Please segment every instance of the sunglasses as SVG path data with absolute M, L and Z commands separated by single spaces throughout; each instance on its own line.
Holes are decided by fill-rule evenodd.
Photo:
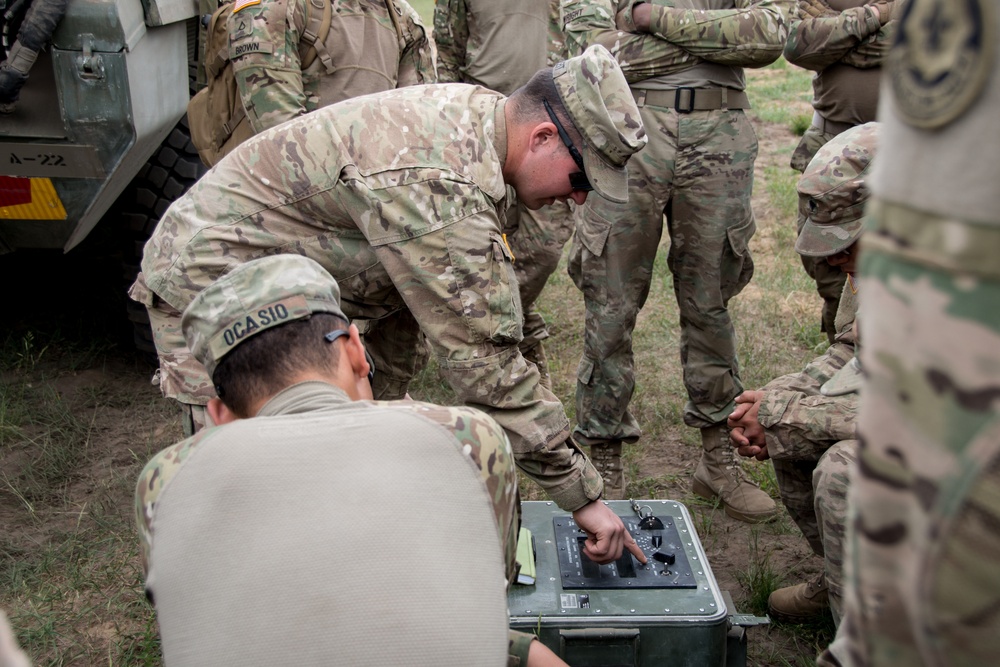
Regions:
M 348 330 L 339 329 L 330 332 L 324 335 L 324 339 L 329 343 L 332 343 L 342 337 L 351 335 Z M 368 374 L 369 383 L 372 384 L 373 382 L 375 371 L 375 366 L 372 358 L 366 349 L 365 355 L 370 367 Z
M 560 137 L 580 171 L 569 174 L 569 178 L 571 187 L 574 191 L 589 192 L 594 189 L 586 175 L 583 158 L 581 154 L 572 141 L 563 126 L 558 119 L 548 101 L 543 99 L 543 104 L 551 120 L 556 127 Z

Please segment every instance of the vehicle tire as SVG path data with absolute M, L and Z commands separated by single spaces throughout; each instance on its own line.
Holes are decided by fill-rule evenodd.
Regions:
M 123 276 L 127 289 L 134 281 L 139 272 L 144 247 L 163 214 L 174 200 L 180 197 L 207 171 L 190 139 L 187 117 L 184 116 L 160 147 L 138 173 L 119 200 L 118 210 L 123 229 Z M 126 303 L 127 315 L 133 326 L 133 337 L 137 350 L 156 356 L 147 312 L 143 305 L 128 299 Z

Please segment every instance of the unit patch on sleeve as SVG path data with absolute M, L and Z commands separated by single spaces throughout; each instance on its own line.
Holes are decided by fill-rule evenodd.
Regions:
M 234 14 L 248 7 L 257 5 L 261 4 L 262 0 L 236 0 L 233 7 L 232 12 Z
M 899 22 L 896 45 L 889 52 L 886 65 L 901 119 L 917 128 L 934 129 L 952 122 L 968 109 L 982 92 L 993 63 L 997 37 L 993 15 L 997 10 L 995 0 L 910 0 Z

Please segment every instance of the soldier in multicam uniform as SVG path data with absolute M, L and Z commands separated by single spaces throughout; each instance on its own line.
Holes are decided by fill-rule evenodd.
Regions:
M 499 593 L 503 611 L 503 579 L 514 581 L 520 517 L 516 470 L 506 434 L 494 420 L 479 410 L 406 401 L 372 403 L 369 380 L 373 372 L 356 329 L 342 313 L 338 283 L 313 260 L 297 255 L 277 255 L 243 263 L 201 292 L 184 313 L 183 329 L 194 355 L 203 362 L 221 394 L 207 406 L 219 427 L 208 429 L 159 453 L 145 467 L 136 486 L 136 507 L 147 593 L 157 607 L 166 664 L 464 664 L 502 646 L 507 624 L 503 612 L 491 620 L 500 626 L 480 636 L 491 593 Z M 475 588 L 449 601 L 460 608 L 434 609 L 440 630 L 430 635 L 413 616 L 419 606 L 391 604 L 401 598 L 433 605 L 441 588 L 467 585 L 471 576 L 451 562 L 466 545 L 486 560 L 469 568 Z M 351 587 L 345 565 L 383 545 L 404 552 L 421 574 L 416 577 L 400 562 L 379 570 L 380 583 Z M 510 665 L 530 664 L 527 656 L 551 654 L 529 635 L 510 633 Z M 486 518 L 484 530 L 468 524 L 459 536 L 448 537 L 443 503 L 463 505 L 471 523 Z M 442 572 L 432 573 L 414 541 L 429 543 L 423 552 L 444 551 Z M 357 641 L 357 622 L 364 623 L 372 641 Z M 351 516 L 353 506 L 365 506 L 363 521 Z M 239 618 L 232 626 L 219 616 L 234 612 Z M 413 516 L 414 509 L 432 514 L 428 522 Z M 434 463 L 418 460 L 428 449 L 433 450 Z M 378 637 L 380 625 L 392 631 L 394 638 Z M 410 509 L 393 506 L 393 498 L 404 500 Z M 197 516 L 184 513 L 194 504 Z
M 796 250 L 803 255 L 822 259 L 847 276 L 836 320 L 837 336 L 833 346 L 799 372 L 774 379 L 760 390 L 743 392 L 737 399 L 737 408 L 729 419 L 731 441 L 741 455 L 772 460 L 783 503 L 815 553 L 824 559 L 824 571 L 813 581 L 778 589 L 769 598 L 769 614 L 781 620 L 798 623 L 824 613 L 829 606 L 838 620 L 842 612 L 843 542 L 849 469 L 855 460 L 859 375 L 856 318 L 858 299 L 854 275 L 864 204 L 870 193 L 865 181 L 869 175 L 878 135 L 878 124 L 873 122 L 848 130 L 822 147 L 808 166 L 798 184 L 800 203 L 807 220 L 796 242 Z
M 618 517 L 599 500 L 603 489 L 600 476 L 570 437 L 569 423 L 560 401 L 539 383 L 539 372 L 518 353 L 522 317 L 509 252 L 501 233 L 508 184 L 529 208 L 571 198 L 582 204 L 591 186 L 601 195 L 623 200 L 627 197 L 625 162 L 646 143 L 643 127 L 621 71 L 607 50 L 599 47 L 543 71 L 510 98 L 474 86 L 447 84 L 412 87 L 345 101 L 268 130 L 239 146 L 169 208 L 146 247 L 142 265 L 144 281 L 133 285 L 132 297 L 148 306 L 161 363 L 161 390 L 185 404 L 205 405 L 214 394 L 212 383 L 179 334 L 177 313 L 218 276 L 246 261 L 269 254 L 298 253 L 316 260 L 340 282 L 345 313 L 363 329 L 366 345 L 380 371 L 373 390 L 380 400 L 403 397 L 413 371 L 413 353 L 418 330 L 425 334 L 442 373 L 463 403 L 484 409 L 506 429 L 520 467 L 591 534 L 585 549 L 592 561 L 609 562 L 626 546 L 642 560 L 641 551 Z
M 720 497 L 728 514 L 744 521 L 768 521 L 776 512 L 775 502 L 745 476 L 729 445 L 726 420 L 743 388 L 740 382 L 734 328 L 726 305 L 750 280 L 754 267 L 747 244 L 756 229 L 750 201 L 758 139 L 742 109 L 748 108 L 743 67 L 765 66 L 780 56 L 787 35 L 786 18 L 792 0 L 676 0 L 668 6 L 622 0 L 563 0 L 564 26 L 571 53 L 595 42 L 607 46 L 617 58 L 630 83 L 651 142 L 631 164 L 628 206 L 592 200 L 577 215 L 577 232 L 570 255 L 570 274 L 585 296 L 587 312 L 584 350 L 577 374 L 577 439 L 588 446 L 613 486 L 625 489 L 621 457 L 622 443 L 636 442 L 642 431 L 628 408 L 635 382 L 631 336 L 649 289 L 665 214 L 671 243 L 668 260 L 680 313 L 681 335 L 680 353 L 689 400 L 684 409 L 685 424 L 701 429 L 703 455 L 694 476 L 694 492 L 707 497 Z
M 814 112 L 812 121 L 792 155 L 791 167 L 802 173 L 819 148 L 846 129 L 875 120 L 882 60 L 891 43 L 895 23 L 892 19 L 903 0 L 798 0 L 797 20 L 792 20 L 784 55 L 789 62 L 815 72 L 812 82 Z M 801 256 L 805 271 L 816 281 L 818 293 L 824 300 L 821 325 L 832 345 L 836 331 L 834 321 L 846 274 L 818 258 Z M 798 220 L 798 231 L 805 223 L 801 215 Z
M 321 107 L 359 96 L 418 84 L 433 83 L 436 78 L 432 44 L 416 11 L 404 0 L 236 0 L 229 20 L 230 56 L 243 103 L 253 130 L 257 133 Z M 299 46 L 305 32 L 307 12 L 320 13 L 324 2 L 332 3 L 332 20 L 326 39 L 315 44 L 318 56 L 308 68 L 301 70 Z
M 885 62 L 879 116 L 882 126 L 861 261 L 864 384 L 861 393 L 858 464 L 850 485 L 844 616 L 834 643 L 820 658 L 821 665 L 993 665 L 1000 654 L 1000 398 L 1000 133 L 996 130 L 1000 100 L 1000 6 L 993 0 L 909 0 L 899 18 L 896 41 Z
M 443 82 L 461 82 L 479 85 L 508 95 L 525 83 L 542 67 L 555 64 L 566 57 L 559 16 L 559 0 L 548 0 L 548 5 L 537 0 L 437 0 L 434 13 L 434 32 L 438 55 L 438 81 Z M 563 248 L 573 232 L 573 205 L 568 202 L 557 202 L 533 212 L 511 196 L 504 231 L 512 253 L 524 317 L 523 338 L 519 346 L 523 357 L 537 366 L 544 384 L 552 388 L 542 342 L 549 337 L 544 317 L 533 307 L 549 277 L 558 266 Z

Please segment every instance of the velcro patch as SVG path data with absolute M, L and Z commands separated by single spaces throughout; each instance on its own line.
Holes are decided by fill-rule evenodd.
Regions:
M 270 54 L 274 52 L 273 43 L 269 42 L 263 42 L 255 40 L 245 41 L 235 43 L 230 45 L 230 57 L 235 58 L 252 53 L 261 53 Z
M 236 0 L 233 7 L 232 14 L 238 12 L 248 7 L 261 4 L 262 0 Z

